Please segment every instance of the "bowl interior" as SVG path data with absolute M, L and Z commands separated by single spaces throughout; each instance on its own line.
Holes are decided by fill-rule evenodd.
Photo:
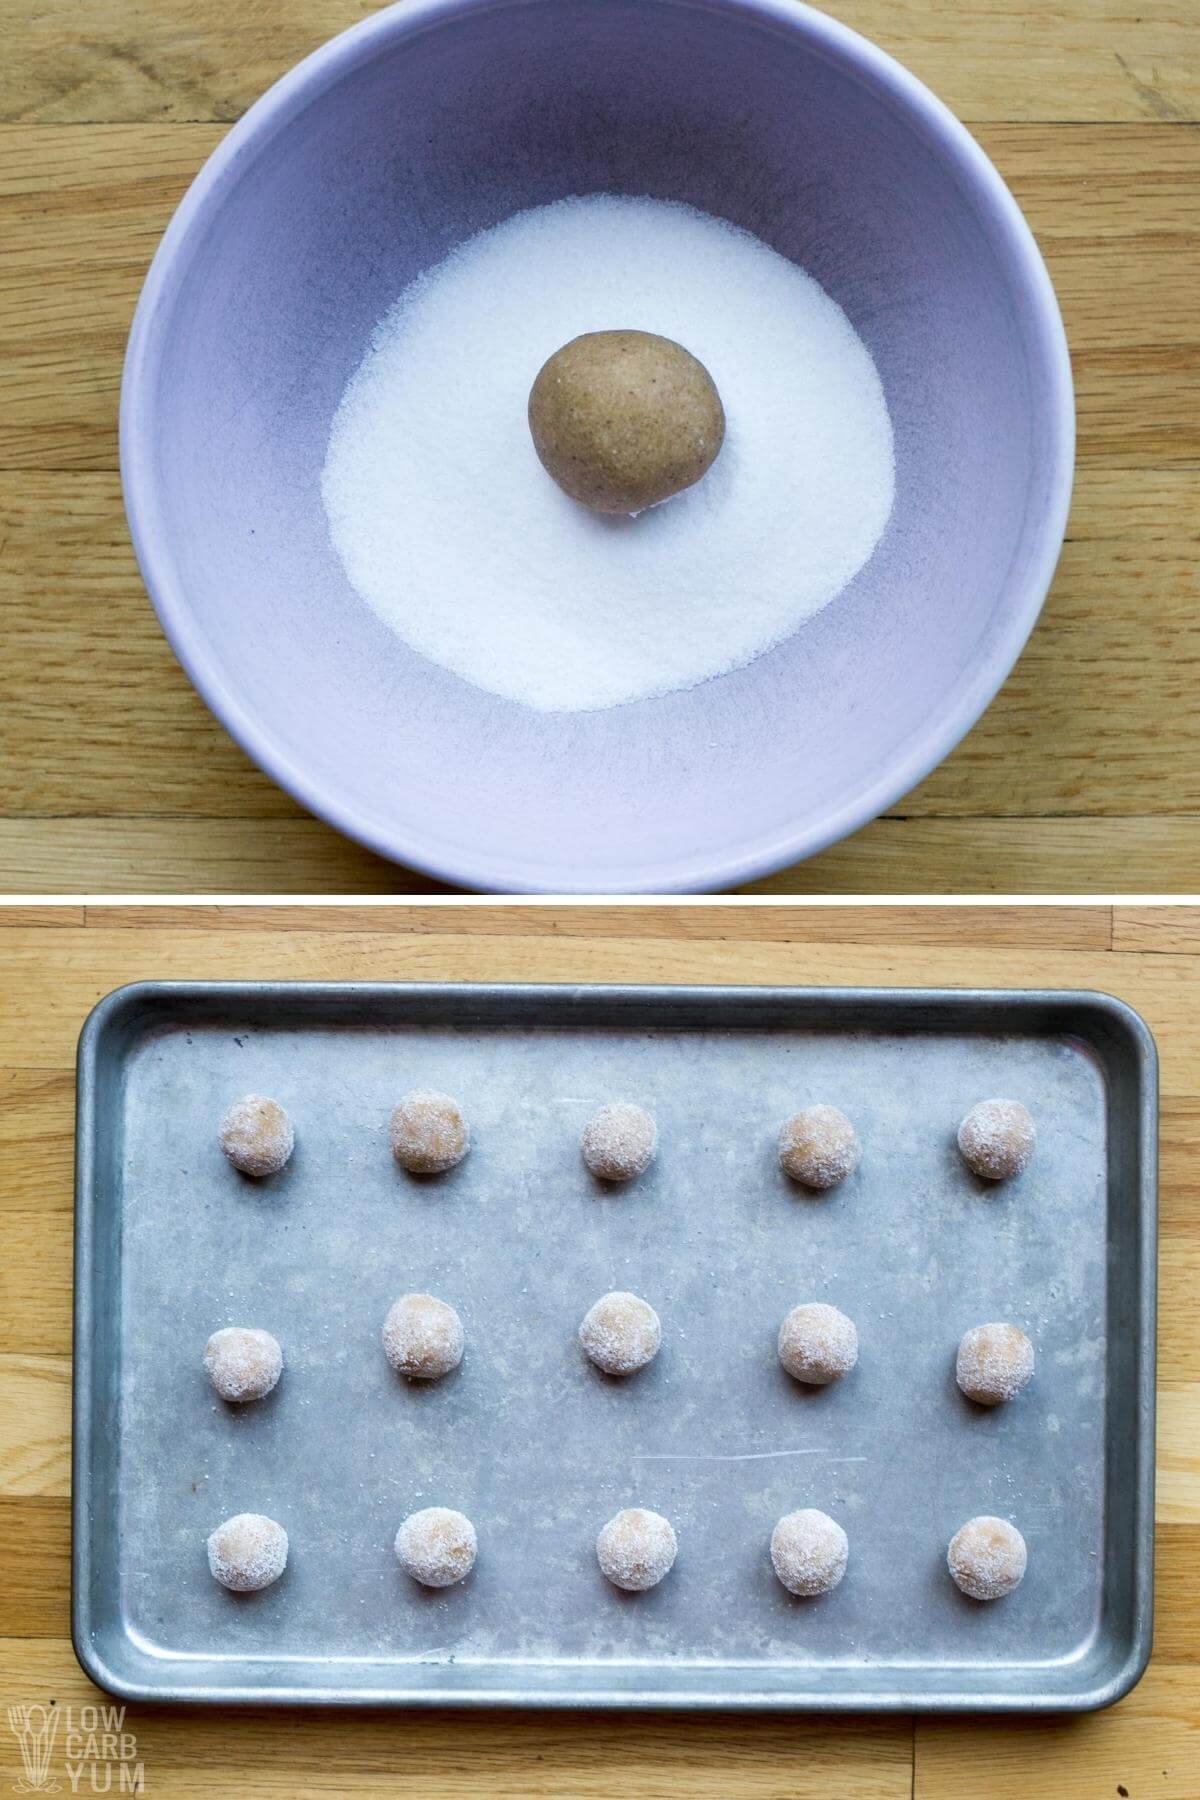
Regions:
M 198 186 L 168 236 L 139 321 L 122 424 L 127 481 L 142 564 L 177 651 L 226 724 L 299 797 L 377 847 L 473 885 L 573 889 L 708 886 L 821 846 L 891 801 L 960 736 L 1000 682 L 1036 615 L 1065 500 L 1062 358 L 1041 267 L 981 158 L 894 70 L 814 14 L 725 0 L 493 0 L 458 7 L 434 2 L 382 14 L 260 104 Z M 319 488 L 330 420 L 376 321 L 413 277 L 467 236 L 524 207 L 597 190 L 679 199 L 744 226 L 810 271 L 843 307 L 877 361 L 895 428 L 898 493 L 884 541 L 845 593 L 789 640 L 745 669 L 684 692 L 594 714 L 539 715 L 468 685 L 406 648 L 350 589 L 328 541 Z

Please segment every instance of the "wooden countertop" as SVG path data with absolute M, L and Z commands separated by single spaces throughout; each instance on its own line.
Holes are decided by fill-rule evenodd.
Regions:
M 1200 265 L 1200 11 L 1192 0 L 1052 0 L 842 0 L 836 11 L 914 70 L 970 125 L 1013 188 L 1043 246 L 1064 309 L 1079 393 L 1079 477 L 1067 545 L 1044 616 L 1011 681 L 966 742 L 890 814 L 830 851 L 763 884 L 771 892 L 1187 892 L 1200 887 L 1200 551 L 1197 538 L 1200 389 L 1195 296 Z M 127 539 L 117 477 L 115 418 L 123 344 L 146 263 L 187 181 L 244 107 L 303 53 L 374 8 L 357 0 L 0 0 L 0 597 L 7 649 L 0 668 L 0 892 L 421 892 L 431 886 L 351 845 L 305 813 L 252 766 L 211 718 L 175 664 L 146 600 Z
M 71 1225 L 73 1053 L 82 1018 L 100 994 L 129 979 L 156 977 L 1055 985 L 1106 988 L 1137 1007 L 1158 1037 L 1162 1076 L 1157 1647 L 1146 1677 L 1115 1709 L 1088 1717 L 1016 1719 L 766 1717 L 214 1712 L 128 1707 L 123 1729 L 134 1734 L 150 1796 L 406 1795 L 463 1800 L 482 1795 L 644 1800 L 686 1794 L 701 1800 L 1089 1800 L 1195 1800 L 1200 1782 L 1200 1260 L 1200 910 L 660 907 L 656 908 L 482 908 L 341 910 L 0 909 L 0 1604 L 0 1704 L 78 1706 L 101 1699 L 79 1672 L 68 1641 Z M 0 1784 L 18 1779 L 17 1745 L 0 1718 Z

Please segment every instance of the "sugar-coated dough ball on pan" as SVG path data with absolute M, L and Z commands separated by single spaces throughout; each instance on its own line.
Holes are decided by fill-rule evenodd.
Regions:
M 861 1158 L 861 1147 L 851 1121 L 837 1108 L 824 1104 L 815 1104 L 791 1116 L 781 1128 L 778 1149 L 780 1166 L 791 1179 L 810 1189 L 822 1191 L 837 1185 L 856 1169 Z
M 657 1130 L 654 1119 L 640 1106 L 626 1101 L 603 1106 L 585 1125 L 581 1139 L 582 1154 L 589 1172 L 598 1179 L 615 1183 L 630 1181 L 644 1172 L 654 1157 L 657 1144 Z
M 288 1114 L 274 1099 L 248 1094 L 233 1102 L 221 1120 L 218 1134 L 220 1146 L 232 1166 L 245 1175 L 260 1179 L 281 1171 L 291 1157 L 294 1146 L 294 1130 Z
M 842 1580 L 848 1561 L 848 1540 L 845 1531 L 836 1521 L 820 1510 L 807 1508 L 787 1514 L 778 1521 L 772 1533 L 770 1551 L 773 1567 L 782 1585 L 795 1595 L 809 1597 L 831 1591 Z
M 1022 1172 L 1032 1156 L 1036 1139 L 1035 1126 L 1029 1113 L 1021 1102 L 1008 1099 L 990 1099 L 979 1102 L 966 1115 L 958 1128 L 957 1142 L 964 1161 L 977 1176 L 993 1181 L 1008 1179 Z
M 981 1405 L 994 1406 L 1015 1398 L 1029 1382 L 1034 1371 L 1034 1351 L 1029 1339 L 1016 1325 L 1003 1322 L 993 1322 L 970 1328 L 961 1339 L 956 1358 L 956 1377 L 958 1385 L 966 1396 Z
M 436 1380 L 460 1365 L 464 1351 L 465 1335 L 460 1316 L 447 1302 L 425 1293 L 409 1293 L 397 1300 L 388 1312 L 382 1331 L 383 1346 L 388 1360 L 397 1373 L 416 1380 Z
M 579 1326 L 578 1336 L 585 1353 L 594 1365 L 610 1375 L 629 1375 L 647 1365 L 657 1353 L 661 1342 L 661 1323 L 655 1310 L 637 1295 L 623 1291 L 613 1291 L 603 1296 L 592 1305 Z
M 434 1505 L 413 1513 L 400 1525 L 395 1541 L 395 1554 L 401 1566 L 409 1576 L 428 1587 L 441 1588 L 460 1582 L 473 1568 L 477 1553 L 477 1536 L 472 1522 L 460 1511 Z
M 596 1553 L 602 1574 L 617 1587 L 627 1591 L 643 1591 L 657 1585 L 673 1567 L 677 1552 L 676 1534 L 670 1522 L 657 1512 L 641 1508 L 628 1508 L 620 1511 L 604 1525 L 597 1538 Z
M 813 1302 L 799 1305 L 786 1314 L 778 1334 L 778 1353 L 781 1364 L 793 1378 L 808 1385 L 823 1386 L 840 1379 L 856 1366 L 859 1350 L 857 1330 L 852 1320 L 838 1309 L 825 1303 Z
M 390 1144 L 396 1162 L 410 1173 L 425 1175 L 444 1173 L 457 1165 L 466 1155 L 470 1147 L 469 1129 L 458 1103 L 449 1096 L 430 1090 L 419 1090 L 406 1095 L 395 1108 L 390 1121 Z
M 280 1524 L 262 1514 L 244 1513 L 231 1517 L 213 1531 L 206 1542 L 210 1573 L 221 1585 L 235 1592 L 252 1592 L 266 1588 L 279 1578 L 286 1565 L 289 1546 L 287 1532 Z
M 262 1329 L 246 1327 L 227 1327 L 214 1332 L 206 1344 L 203 1360 L 204 1369 L 218 1395 L 229 1403 L 244 1403 L 264 1397 L 274 1389 L 282 1373 L 283 1361 L 280 1345 L 273 1335 Z
M 1008 1521 L 991 1515 L 980 1515 L 966 1522 L 954 1535 L 949 1544 L 947 1562 L 952 1578 L 963 1593 L 979 1601 L 993 1600 L 1010 1594 L 1024 1577 L 1027 1564 L 1027 1550 L 1022 1534 Z

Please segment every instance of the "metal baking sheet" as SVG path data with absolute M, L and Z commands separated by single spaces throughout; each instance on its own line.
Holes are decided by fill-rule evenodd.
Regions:
M 1080 992 L 147 984 L 110 994 L 81 1034 L 78 1089 L 73 1634 L 92 1679 L 128 1698 L 213 1702 L 816 1709 L 1084 1709 L 1111 1703 L 1135 1682 L 1149 1653 L 1153 1506 L 1156 1086 L 1154 1042 L 1139 1017 L 1113 998 Z M 395 1295 L 415 1287 L 446 1296 L 464 1316 L 468 1350 L 457 1374 L 427 1388 L 397 1381 L 379 1349 L 380 1322 Z M 865 1143 L 861 1170 L 827 1198 L 805 1198 L 778 1173 L 773 1142 L 782 1117 L 816 1097 L 844 1107 Z M 416 1084 L 460 1096 L 473 1127 L 474 1151 L 449 1177 L 419 1184 L 395 1169 L 385 1135 L 391 1105 Z M 574 1329 L 590 1301 L 614 1286 L 641 1292 L 662 1314 L 665 1346 L 651 1367 L 623 1384 L 598 1375 L 578 1353 Z M 859 1368 L 835 1388 L 805 1392 L 781 1372 L 773 1343 L 781 1315 L 810 1297 L 836 1302 L 859 1324 Z M 1039 1123 L 1038 1154 L 1021 1179 L 996 1191 L 970 1178 L 954 1149 L 954 1127 L 971 1102 L 998 1092 L 1024 1099 Z M 962 1400 L 952 1374 L 962 1329 L 993 1317 L 1017 1320 L 1036 1342 L 1038 1373 L 1021 1401 L 988 1413 Z M 659 1119 L 661 1152 L 649 1175 L 625 1191 L 600 1193 L 580 1164 L 577 1135 L 592 1107 L 620 1095 L 646 1102 Z M 822 1600 L 793 1600 L 773 1578 L 766 1547 L 776 1517 L 804 1504 L 831 1512 L 851 1538 L 848 1576 Z M 945 1545 L 958 1524 L 981 1511 L 1013 1517 L 1030 1547 L 1027 1578 L 1005 1602 L 978 1606 L 946 1577 Z M 407 1512 L 434 1502 L 463 1508 L 477 1524 L 476 1571 L 458 1588 L 426 1593 L 398 1571 L 391 1540 Z M 620 1595 L 598 1573 L 592 1544 L 605 1518 L 637 1502 L 671 1517 L 681 1546 L 671 1578 L 644 1595 Z M 233 1597 L 210 1581 L 203 1545 L 214 1524 L 243 1509 L 280 1518 L 292 1540 L 286 1575 L 258 1596 Z M 281 1177 L 251 1185 L 224 1164 L 214 1130 L 226 1102 L 248 1089 L 277 1096 L 296 1120 L 297 1152 Z M 283 1342 L 286 1373 L 269 1401 L 237 1411 L 214 1399 L 199 1365 L 207 1335 L 229 1322 L 265 1325 Z

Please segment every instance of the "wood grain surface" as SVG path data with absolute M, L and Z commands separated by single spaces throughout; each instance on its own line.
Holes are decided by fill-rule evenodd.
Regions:
M 1102 987 L 1140 1009 L 1157 1037 L 1163 1068 L 1158 1582 L 1155 1656 L 1141 1685 L 1112 1711 L 1090 1717 L 1004 1720 L 447 1715 L 215 1712 L 129 1707 L 124 1728 L 135 1735 L 147 1793 L 181 1797 L 405 1794 L 435 1800 L 488 1796 L 727 1800 L 1106 1800 L 1195 1800 L 1200 1786 L 1200 1317 L 1195 1304 L 1200 1234 L 1200 910 L 1062 908 L 448 907 L 65 909 L 61 919 L 40 910 L 0 909 L 0 1472 L 0 1705 L 78 1706 L 101 1699 L 77 1669 L 68 1640 L 70 1294 L 73 1054 L 83 1015 L 105 990 L 138 977 L 855 983 Z M 19 1779 L 15 1742 L 0 1721 L 0 1785 Z
M 838 15 L 900 57 L 971 125 L 1014 189 L 1045 251 L 1067 319 L 1079 397 L 1079 479 L 1066 549 L 1041 623 L 1004 692 L 960 748 L 888 816 L 817 858 L 760 884 L 763 892 L 1187 892 L 1200 888 L 1200 536 L 1197 529 L 1200 426 L 1196 299 L 1200 223 L 1200 9 L 1194 0 L 1051 0 L 839 0 Z M 244 758 L 194 695 L 159 633 L 128 547 L 116 471 L 116 406 L 124 338 L 149 256 L 187 182 L 228 125 L 275 77 L 331 33 L 375 10 L 362 0 L 0 0 L 0 609 L 7 652 L 0 663 L 0 892 L 425 892 L 433 884 L 374 858 L 309 817 Z

